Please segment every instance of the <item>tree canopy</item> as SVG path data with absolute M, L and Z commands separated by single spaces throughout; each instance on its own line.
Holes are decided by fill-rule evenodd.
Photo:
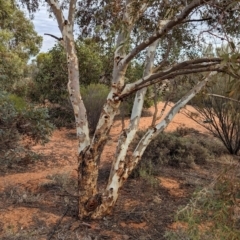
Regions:
M 19 80 L 20 78 L 24 76 L 24 70 L 29 58 L 37 54 L 40 49 L 42 41 L 42 37 L 38 35 L 34 29 L 34 25 L 17 6 L 15 1 L 7 0 L 0 0 L 0 65 L 0 76 L 1 86 L 5 89 L 9 89 L 15 81 Z

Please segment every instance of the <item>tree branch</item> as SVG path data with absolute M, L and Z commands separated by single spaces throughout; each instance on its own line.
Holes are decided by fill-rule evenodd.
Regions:
M 183 21 L 181 22 L 184 23 L 195 22 L 199 22 L 211 20 L 213 18 L 211 17 L 207 18 L 201 19 L 191 19 Z
M 71 0 L 69 5 L 68 18 L 69 23 L 73 26 L 74 24 L 75 13 L 76 5 L 76 1 L 78 0 Z
M 167 21 L 167 22 L 157 33 L 153 35 L 143 42 L 141 43 L 137 46 L 124 58 L 122 62 L 124 66 L 125 65 L 128 64 L 137 54 L 143 50 L 152 43 L 156 40 L 164 36 L 171 30 L 176 26 L 180 24 L 192 11 L 193 10 L 198 7 L 205 3 L 211 1 L 209 0 L 193 0 L 190 4 L 183 9 L 183 11 L 172 20 Z
M 46 33 L 43 34 L 46 35 L 50 36 L 55 39 L 59 41 L 63 40 L 63 38 L 61 37 L 57 37 L 54 35 Z
M 179 71 L 178 74 L 175 73 L 177 77 L 177 75 L 181 75 L 180 71 L 183 70 L 187 70 L 189 67 L 192 71 L 194 67 L 194 65 L 203 64 L 209 63 L 209 65 L 202 65 L 202 67 L 205 67 L 210 66 L 214 64 L 222 62 L 220 58 L 202 58 L 200 59 L 188 60 L 174 65 L 167 70 L 166 70 L 152 74 L 149 75 L 140 79 L 135 82 L 127 84 L 124 88 L 121 93 L 121 96 L 125 95 L 127 92 L 131 92 L 131 91 L 139 86 L 149 82 L 151 82 L 151 84 L 150 85 L 154 83 L 153 79 L 154 80 L 155 79 L 163 80 L 168 78 L 165 76 L 172 76 L 169 74 L 171 74 L 176 71 Z M 149 84 L 146 85 L 149 86 Z M 140 90 L 142 88 L 141 86 Z
M 49 5 L 51 8 L 57 20 L 59 28 L 61 32 L 62 33 L 64 21 L 65 20 L 60 6 L 58 0 L 46 0 Z
M 156 77 L 154 78 L 152 77 L 153 75 L 149 77 L 149 79 L 145 80 L 145 81 L 138 84 L 128 84 L 132 86 L 126 86 L 123 91 L 120 95 L 116 97 L 116 101 L 118 99 L 124 100 L 123 99 L 127 97 L 133 93 L 141 89 L 149 86 L 167 79 L 171 79 L 176 77 L 177 76 L 182 75 L 186 75 L 194 73 L 198 73 L 205 72 L 213 71 L 224 72 L 223 68 L 221 66 L 217 65 L 216 66 L 215 62 L 213 66 L 212 64 L 201 68 L 193 69 L 188 69 L 181 71 L 172 72 L 168 74 L 164 75 L 160 77 Z

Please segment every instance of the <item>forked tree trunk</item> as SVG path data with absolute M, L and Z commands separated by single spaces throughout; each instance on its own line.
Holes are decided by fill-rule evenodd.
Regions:
M 121 101 L 119 97 L 124 92 L 124 79 L 129 62 L 135 56 L 149 45 L 145 71 L 143 79 L 137 81 L 128 88 L 125 88 L 126 93 L 136 90 L 138 85 L 151 78 L 151 71 L 158 39 L 163 36 L 186 17 L 192 10 L 205 2 L 201 0 L 193 0 L 178 17 L 171 20 L 162 21 L 163 25 L 162 28 L 146 41 L 141 44 L 133 51 L 127 55 L 125 51 L 127 47 L 130 34 L 133 24 L 147 7 L 146 3 L 142 4 L 139 10 L 134 17 L 132 10 L 132 0 L 126 0 L 125 7 L 125 11 L 123 15 L 123 26 L 117 40 L 114 62 L 113 76 L 111 90 L 102 111 L 93 139 L 90 142 L 88 124 L 86 110 L 80 94 L 79 77 L 78 60 L 75 47 L 73 31 L 74 19 L 77 0 L 69 0 L 69 6 L 68 19 L 64 18 L 58 0 L 46 0 L 49 4 L 57 20 L 63 38 L 62 43 L 67 54 L 68 70 L 68 89 L 75 116 L 77 135 L 79 143 L 78 154 L 78 176 L 79 198 L 79 218 L 81 219 L 85 217 L 100 218 L 110 213 L 118 198 L 118 192 L 120 188 L 140 159 L 147 146 L 155 136 L 165 128 L 179 110 L 193 97 L 198 93 L 208 80 L 208 77 L 200 83 L 175 105 L 166 117 L 158 124 L 154 127 L 150 128 L 141 140 L 132 155 L 127 156 L 127 150 L 137 131 L 142 109 L 144 97 L 146 90 L 144 85 L 141 90 L 137 92 L 131 118 L 129 128 L 121 133 L 106 190 L 102 193 L 98 192 L 97 182 L 98 176 L 98 163 L 104 146 L 107 140 L 109 132 Z M 179 73 L 179 69 L 175 66 L 158 76 L 161 77 L 168 73 L 174 72 Z M 203 71 L 207 71 L 214 66 L 216 59 L 212 59 L 213 65 L 209 64 L 209 68 L 203 66 L 197 67 Z M 157 73 L 151 80 L 158 79 Z M 187 71 L 188 65 L 183 64 Z
M 147 88 L 143 88 L 137 92 L 135 98 L 129 125 L 128 129 L 124 129 L 121 133 L 120 137 L 119 137 L 115 155 L 112 165 L 107 187 L 105 192 L 103 195 L 102 203 L 92 216 L 94 218 L 100 218 L 105 215 L 111 213 L 112 209 L 116 202 L 118 197 L 118 191 L 124 179 L 124 176 L 122 176 L 127 159 L 126 157 L 129 146 L 132 141 L 133 140 L 138 129 L 139 123 L 141 116 L 144 100 Z M 150 75 L 153 65 L 156 49 L 159 41 L 155 41 L 148 49 L 143 77 Z
M 104 194 L 97 192 L 96 187 L 97 189 L 98 165 L 99 160 L 104 146 L 107 140 L 109 132 L 113 122 L 113 120 L 118 111 L 121 101 L 114 98 L 121 93 L 124 83 L 124 79 L 128 64 L 122 64 L 121 60 L 125 58 L 125 46 L 127 43 L 131 29 L 133 24 L 133 20 L 130 16 L 131 6 L 132 0 L 126 0 L 126 6 L 125 11 L 123 15 L 123 21 L 127 23 L 125 28 L 119 33 L 118 38 L 116 44 L 116 50 L 114 56 L 113 78 L 112 81 L 111 90 L 107 98 L 107 101 L 103 108 L 98 124 L 89 148 L 84 154 L 80 155 L 81 162 L 83 163 L 78 170 L 82 174 L 79 174 L 79 194 L 80 195 L 79 202 L 79 218 L 81 219 L 85 217 L 97 218 L 101 218 L 107 214 L 111 211 L 98 211 L 104 207 L 103 203 L 105 202 Z M 87 169 L 90 171 L 84 171 L 85 165 L 91 165 L 92 167 Z M 143 4 L 139 14 L 143 11 L 147 4 Z M 89 194 L 86 194 L 86 191 L 82 191 L 82 189 L 88 189 Z M 94 173 L 94 181 L 89 180 Z M 84 178 L 87 181 L 83 181 Z
M 118 147 L 119 152 L 116 153 L 117 156 L 114 162 L 111 172 L 107 188 L 103 194 L 101 200 L 101 205 L 97 207 L 95 211 L 91 215 L 91 217 L 96 219 L 101 218 L 105 215 L 111 213 L 114 206 L 117 200 L 118 196 L 118 191 L 129 176 L 140 160 L 143 154 L 147 147 L 154 138 L 167 127 L 177 113 L 211 80 L 212 75 L 216 74 L 216 72 L 211 72 L 205 79 L 199 83 L 183 97 L 175 104 L 163 120 L 154 127 L 150 127 L 146 133 L 139 142 L 137 146 L 132 155 L 126 157 L 126 149 L 129 144 L 133 134 L 136 132 L 135 127 L 131 128 L 131 122 L 129 128 L 127 132 L 123 132 L 119 140 Z M 124 153 L 125 157 L 123 158 Z

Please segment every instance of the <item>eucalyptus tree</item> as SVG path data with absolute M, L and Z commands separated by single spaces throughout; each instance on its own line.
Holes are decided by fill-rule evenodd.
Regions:
M 24 75 L 24 70 L 30 57 L 37 54 L 41 46 L 42 41 L 42 37 L 38 36 L 31 21 L 25 16 L 24 12 L 19 9 L 14 1 L 8 0 L 0 0 L 0 76 L 1 88 L 5 90 L 10 90 L 14 82 L 20 80 Z
M 216 9 L 220 18 L 225 10 L 237 11 L 238 3 L 234 4 L 230 1 L 202 0 L 177 1 L 173 0 L 149 0 L 87 1 L 68 0 L 70 1 L 46 0 L 50 10 L 50 14 L 54 15 L 59 27 L 61 35 L 59 39 L 66 52 L 68 68 L 68 89 L 75 116 L 77 136 L 79 141 L 78 150 L 78 173 L 79 195 L 79 217 L 101 218 L 111 212 L 118 198 L 119 190 L 141 158 L 142 154 L 155 136 L 163 131 L 179 110 L 192 98 L 196 95 L 207 82 L 211 80 L 211 76 L 228 69 L 229 63 L 223 64 L 221 58 L 215 57 L 185 57 L 177 59 L 172 63 L 168 61 L 169 57 L 168 51 L 164 49 L 157 54 L 163 42 L 171 49 L 175 42 L 170 45 L 167 40 L 185 24 L 191 24 L 191 31 L 201 38 L 205 33 L 197 27 L 199 22 L 208 21 L 202 13 L 207 9 Z M 82 22 L 82 29 L 86 29 L 91 32 L 97 32 L 99 28 L 106 28 L 114 26 L 112 34 L 114 41 L 114 55 L 112 61 L 112 67 L 111 88 L 104 106 L 96 129 L 92 138 L 90 140 L 86 110 L 79 90 L 81 79 L 74 40 L 74 23 L 76 15 L 84 18 Z M 146 133 L 141 139 L 133 152 L 127 150 L 137 131 L 142 109 L 144 97 L 147 87 L 183 75 L 202 72 L 202 78 L 192 89 L 177 102 L 166 116 L 159 122 L 153 122 Z M 121 132 L 115 154 L 112 159 L 112 166 L 108 181 L 104 190 L 98 190 L 98 182 L 99 160 L 110 131 L 115 116 L 121 103 L 125 98 L 136 92 L 129 126 Z M 140 55 L 144 56 L 145 62 L 143 76 L 132 83 L 127 83 L 125 77 L 128 66 Z M 20 0 L 27 5 L 31 12 L 37 9 L 41 1 L 33 0 Z M 93 22 L 92 17 L 98 18 L 99 13 L 104 14 L 104 18 L 91 28 Z M 82 13 L 83 5 L 85 9 L 99 8 L 103 11 L 90 11 L 90 15 Z M 214 20 L 214 28 L 219 25 L 223 26 L 217 16 Z M 208 23 L 207 33 L 216 34 Z M 68 11 L 67 17 L 64 16 L 63 9 Z M 140 33 L 137 38 L 133 31 Z M 200 19 L 193 19 L 195 15 Z M 104 33 L 101 37 L 105 37 Z

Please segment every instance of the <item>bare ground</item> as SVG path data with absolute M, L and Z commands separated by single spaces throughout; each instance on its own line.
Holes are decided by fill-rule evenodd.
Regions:
M 98 221 L 89 221 L 81 222 L 77 220 L 77 196 L 76 187 L 77 171 L 76 156 L 77 142 L 74 130 L 61 129 L 55 131 L 49 143 L 44 146 L 35 146 L 31 149 L 39 155 L 40 160 L 26 165 L 17 165 L 10 169 L 2 171 L 0 175 L 0 239 L 7 239 L 89 239 L 114 239 L 118 240 L 125 239 L 164 239 L 165 230 L 175 228 L 174 215 L 179 207 L 187 204 L 191 195 L 196 189 L 209 184 L 228 161 L 228 155 L 224 161 L 217 160 L 193 169 L 178 169 L 167 166 L 163 166 L 159 174 L 152 183 L 141 179 L 129 179 L 121 190 L 120 197 L 112 215 Z M 103 187 L 108 177 L 110 163 L 113 157 L 118 135 L 121 129 L 121 121 L 115 121 L 110 134 L 110 138 L 104 150 L 101 158 L 100 187 Z M 172 131 L 179 127 L 193 128 L 202 133 L 207 134 L 206 130 L 180 113 L 179 113 L 168 127 L 166 131 Z M 141 129 L 147 128 L 151 122 L 151 117 L 143 117 L 140 124 Z M 159 104 L 160 111 L 163 104 Z

